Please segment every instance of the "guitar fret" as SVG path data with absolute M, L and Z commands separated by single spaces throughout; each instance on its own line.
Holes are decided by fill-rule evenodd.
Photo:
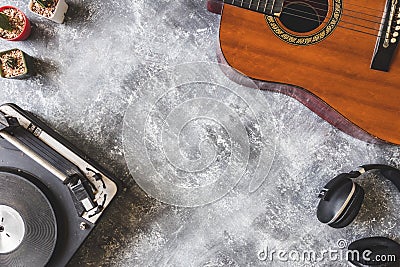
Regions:
M 266 10 L 267 0 L 259 0 L 259 6 L 256 11 L 260 12 L 265 13 Z
M 272 3 L 270 12 L 273 14 L 274 13 L 273 10 L 274 12 L 273 8 L 274 10 L 275 0 L 272 0 Z
M 221 0 L 225 3 L 239 7 L 262 13 L 268 15 L 273 15 L 281 12 L 283 7 L 282 2 L 283 4 L 283 0 Z

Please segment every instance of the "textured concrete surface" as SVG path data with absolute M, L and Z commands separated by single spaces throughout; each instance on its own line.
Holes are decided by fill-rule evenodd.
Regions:
M 81 249 L 70 262 L 70 266 L 266 266 L 347 266 L 346 261 L 287 262 L 260 260 L 259 252 L 265 248 L 302 251 L 309 250 L 337 249 L 340 238 L 348 242 L 372 235 L 383 235 L 399 241 L 399 195 L 391 184 L 372 172 L 359 181 L 368 193 L 362 210 L 354 223 L 342 230 L 335 230 L 318 223 L 315 213 L 317 203 L 316 194 L 325 183 L 339 172 L 352 170 L 358 165 L 368 163 L 386 163 L 399 166 L 400 148 L 388 145 L 376 146 L 359 141 L 340 132 L 294 100 L 282 95 L 266 92 L 260 94 L 265 102 L 269 124 L 263 128 L 263 135 L 273 137 L 275 153 L 271 164 L 261 164 L 256 168 L 267 173 L 266 180 L 253 190 L 249 190 L 249 179 L 242 179 L 225 195 L 208 204 L 195 207 L 182 207 L 163 203 L 145 193 L 130 174 L 124 157 L 123 126 L 125 111 L 132 111 L 132 105 L 142 100 L 144 89 L 151 90 L 150 81 L 165 69 L 184 63 L 203 61 L 215 62 L 218 43 L 219 16 L 206 12 L 204 0 L 120 1 L 72 0 L 67 1 L 70 6 L 65 24 L 58 25 L 27 12 L 27 1 L 10 1 L 6 3 L 17 6 L 27 13 L 34 27 L 29 41 L 17 43 L 1 42 L 1 49 L 19 47 L 36 59 L 39 74 L 26 81 L 1 80 L 0 102 L 13 102 L 36 114 L 118 177 L 124 184 L 123 190 Z M 230 138 L 218 124 L 207 123 L 212 135 L 201 127 L 207 124 L 200 123 L 182 132 L 183 153 L 181 157 L 196 160 L 216 152 L 220 169 L 229 165 L 226 157 L 218 158 L 218 153 L 230 154 L 230 147 L 221 147 L 215 137 Z M 209 173 L 198 180 L 177 180 L 181 186 L 197 186 L 214 181 L 214 173 Z M 154 145 L 154 150 L 136 151 L 138 162 L 148 159 L 148 153 L 159 149 L 154 140 L 146 139 L 147 145 Z M 256 150 L 250 150 L 247 165 L 251 172 L 261 156 Z M 135 124 L 156 131 L 160 125 L 149 126 L 146 121 L 139 121 Z M 255 114 L 262 114 L 265 109 L 250 102 Z M 165 94 L 162 99 L 171 97 L 171 106 L 179 96 Z M 184 136 L 197 136 L 206 137 L 206 142 Z M 154 93 L 160 92 L 160 79 L 154 87 Z M 247 126 L 250 143 L 254 132 Z M 151 168 L 165 168 L 156 162 Z M 218 92 L 212 99 L 223 98 Z M 129 113 L 129 119 L 134 121 L 133 114 Z M 216 77 L 222 78 L 223 73 L 217 73 Z M 161 144 L 172 146 L 171 142 Z

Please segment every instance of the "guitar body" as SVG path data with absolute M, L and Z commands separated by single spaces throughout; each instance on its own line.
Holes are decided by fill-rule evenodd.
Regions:
M 358 138 L 374 142 L 382 141 L 400 145 L 400 59 L 395 52 L 388 72 L 372 70 L 370 66 L 377 38 L 379 24 L 372 21 L 379 21 L 386 4 L 383 0 L 343 0 L 339 16 L 333 16 L 336 1 L 328 0 L 329 9 L 321 16 L 326 18 L 317 28 L 302 29 L 284 28 L 291 22 L 280 23 L 279 18 L 271 19 L 268 24 L 266 15 L 225 4 L 223 8 L 220 27 L 220 45 L 224 61 L 235 69 L 258 82 L 262 85 L 262 81 L 273 82 L 290 85 L 282 92 L 293 96 L 319 115 L 342 130 Z M 356 13 L 368 22 L 352 17 Z M 335 26 L 327 29 L 325 25 L 333 25 L 336 21 Z

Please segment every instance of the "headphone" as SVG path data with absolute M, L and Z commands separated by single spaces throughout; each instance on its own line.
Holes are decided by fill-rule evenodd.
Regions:
M 400 192 L 400 170 L 391 166 L 380 164 L 369 164 L 361 166 L 358 170 L 340 174 L 326 184 L 319 194 L 320 201 L 317 208 L 317 217 L 319 221 L 334 228 L 342 228 L 348 226 L 356 217 L 361 208 L 364 198 L 364 189 L 351 179 L 361 176 L 364 173 L 371 170 L 379 170 L 382 175 L 393 183 Z M 372 252 L 368 259 L 373 259 L 378 255 L 395 255 L 395 261 L 387 262 L 382 261 L 378 262 L 373 260 L 368 262 L 364 259 L 349 259 L 351 263 L 357 266 L 399 266 L 400 260 L 400 244 L 390 239 L 383 237 L 370 237 L 355 241 L 349 245 L 349 250 L 356 250 L 362 253 L 367 250 Z

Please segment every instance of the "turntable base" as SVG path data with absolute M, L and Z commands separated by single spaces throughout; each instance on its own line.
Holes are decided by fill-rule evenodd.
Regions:
M 93 229 L 102 214 L 116 194 L 117 190 L 116 184 L 104 170 L 89 159 L 42 122 L 15 105 L 8 104 L 0 106 L 0 152 L 0 267 L 6 267 L 27 266 L 38 267 L 42 266 L 53 267 L 65 266 Z

